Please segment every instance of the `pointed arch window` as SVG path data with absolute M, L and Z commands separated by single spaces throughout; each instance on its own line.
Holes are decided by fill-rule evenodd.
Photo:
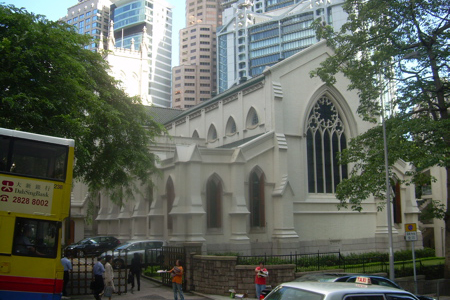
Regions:
M 169 176 L 166 186 L 166 207 L 167 225 L 167 229 L 172 230 L 173 228 L 173 220 L 171 215 L 169 214 L 172 210 L 175 197 L 174 185 L 172 180 Z
M 348 177 L 348 172 L 347 165 L 338 165 L 337 154 L 347 147 L 347 142 L 345 128 L 344 124 L 336 108 L 330 99 L 326 96 L 322 96 L 313 107 L 308 117 L 307 134 L 307 154 L 308 176 L 308 189 L 309 193 L 335 193 L 336 187 L 343 179 Z
M 396 181 L 391 187 L 392 187 L 392 191 L 393 215 L 394 223 L 402 223 L 402 218 L 401 199 L 401 195 L 400 182 Z
M 206 197 L 207 215 L 207 228 L 222 228 L 222 184 L 219 178 L 213 177 L 208 180 L 207 185 Z
M 249 111 L 247 117 L 246 123 L 247 129 L 252 129 L 256 128 L 259 124 L 259 118 L 257 113 L 255 109 L 252 107 Z
M 229 117 L 228 121 L 227 122 L 226 129 L 226 133 L 228 136 L 233 135 L 236 133 L 237 129 L 235 121 L 233 117 Z
M 208 131 L 208 141 L 213 142 L 217 140 L 217 132 L 215 127 L 212 123 Z
M 199 138 L 199 134 L 198 134 L 197 130 L 194 130 L 192 137 L 193 138 Z
M 250 219 L 251 227 L 265 227 L 265 202 L 264 185 L 265 187 L 264 180 L 264 173 L 259 174 L 255 171 L 253 171 L 250 176 L 249 185 L 250 210 Z

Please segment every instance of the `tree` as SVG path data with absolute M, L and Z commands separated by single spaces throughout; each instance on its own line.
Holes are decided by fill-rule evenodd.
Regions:
M 48 21 L 44 16 L 32 14 L 23 9 L 0 5 L 0 97 L 1 101 L 0 120 L 0 127 L 75 139 L 75 163 L 74 176 L 87 184 L 92 192 L 107 189 L 119 205 L 123 199 L 124 193 L 129 195 L 136 190 L 138 182 L 151 183 L 150 176 L 156 172 L 155 157 L 148 148 L 156 136 L 162 132 L 162 127 L 148 116 L 139 99 L 129 97 L 118 87 L 118 83 L 108 73 L 108 65 L 100 54 L 83 48 L 92 42 L 88 35 L 79 35 L 73 27 L 61 22 Z
M 348 14 L 348 21 L 337 33 L 319 20 L 314 25 L 319 38 L 324 38 L 334 51 L 334 55 L 325 60 L 320 67 L 311 72 L 311 76 L 318 76 L 328 84 L 335 83 L 335 73 L 342 72 L 351 82 L 348 88 L 358 90 L 360 100 L 358 112 L 364 120 L 376 122 L 382 112 L 390 111 L 386 121 L 389 167 L 400 159 L 413 163 L 415 171 L 411 172 L 411 180 L 404 184 L 421 183 L 424 177 L 422 171 L 427 168 L 437 166 L 447 168 L 447 211 L 443 211 L 444 198 L 441 203 L 434 203 L 436 217 L 444 217 L 446 228 L 446 278 L 450 278 L 450 173 L 449 164 L 450 159 L 449 85 L 449 49 L 450 25 L 448 0 L 346 0 L 344 8 Z M 340 201 L 340 206 L 350 206 L 355 210 L 361 210 L 361 201 L 372 195 L 385 200 L 384 157 L 381 125 L 374 128 L 352 140 L 348 148 L 341 156 L 341 163 L 350 163 L 354 166 L 348 179 L 341 182 L 337 190 L 337 196 Z M 392 99 L 385 99 L 390 93 L 395 95 Z M 382 107 L 380 98 L 388 104 Z

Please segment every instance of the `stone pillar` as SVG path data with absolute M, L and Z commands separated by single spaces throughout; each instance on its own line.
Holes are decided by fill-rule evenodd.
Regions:
M 233 249 L 239 250 L 240 253 L 244 254 L 250 254 L 251 251 L 250 240 L 247 234 L 247 230 L 248 217 L 250 213 L 247 207 L 245 196 L 246 190 L 245 183 L 245 160 L 240 149 L 236 149 L 233 155 L 233 159 L 231 167 L 231 184 L 230 189 L 233 193 L 231 199 L 232 204 L 229 212 L 231 232 L 230 237 L 230 243 L 234 245 L 241 245 L 237 247 L 233 245 Z
M 274 225 L 272 234 L 273 246 L 273 253 L 281 254 L 288 251 L 290 249 L 297 249 L 298 245 L 299 237 L 294 227 L 294 207 L 293 205 L 295 198 L 294 192 L 291 187 L 289 182 L 288 171 L 289 160 L 287 154 L 288 146 L 286 138 L 284 134 L 280 134 L 274 133 L 274 143 L 276 146 L 274 149 L 274 178 L 276 185 L 272 194 L 272 198 L 273 206 L 270 208 L 273 212 L 273 223 Z
M 204 242 L 205 226 L 203 217 L 206 213 L 203 207 L 201 195 L 203 185 L 202 168 L 202 163 L 200 154 L 196 145 L 190 145 L 186 146 L 178 145 L 176 149 L 174 160 L 176 167 L 176 179 L 174 183 L 175 187 L 175 200 L 170 214 L 173 218 L 173 228 L 170 242 Z

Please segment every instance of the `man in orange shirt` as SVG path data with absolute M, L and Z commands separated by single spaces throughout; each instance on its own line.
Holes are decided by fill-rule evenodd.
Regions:
M 171 274 L 172 278 L 172 283 L 174 294 L 174 300 L 178 300 L 177 294 L 179 294 L 180 298 L 180 300 L 184 300 L 184 297 L 182 289 L 182 280 L 183 270 L 182 263 L 181 259 L 176 261 L 176 266 L 172 268 L 169 272 Z

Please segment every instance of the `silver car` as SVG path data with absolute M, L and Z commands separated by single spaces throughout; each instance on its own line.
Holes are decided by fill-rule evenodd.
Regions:
M 418 300 L 418 298 L 412 294 L 406 291 L 394 288 L 375 285 L 371 285 L 370 282 L 363 283 L 320 282 L 294 282 L 284 283 L 278 286 L 267 295 L 264 299 L 267 300 L 295 300 L 299 299 L 306 300 Z
M 166 241 L 160 240 L 131 240 L 121 244 L 112 250 L 104 252 L 100 257 L 104 257 L 111 254 L 114 268 L 123 268 L 125 265 L 130 266 L 135 253 L 137 253 L 141 256 L 141 260 L 142 264 L 152 265 L 153 264 L 159 264 L 163 261 L 162 252 L 162 247 L 167 245 Z

